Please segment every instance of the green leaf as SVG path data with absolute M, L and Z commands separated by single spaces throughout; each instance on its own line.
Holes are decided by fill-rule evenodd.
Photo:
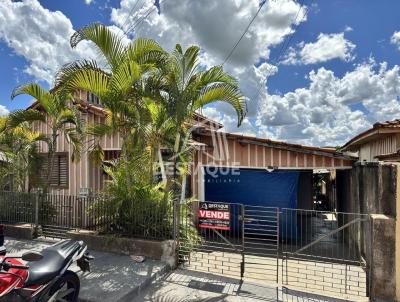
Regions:
M 105 124 L 101 123 L 95 123 L 97 124 L 92 124 L 87 126 L 86 130 L 86 134 L 91 135 L 98 137 L 100 137 L 104 136 L 113 132 L 113 127 L 110 125 Z
M 35 83 L 26 83 L 28 84 L 24 84 L 17 87 L 13 90 L 11 95 L 11 99 L 13 99 L 17 96 L 22 94 L 26 94 L 31 96 L 38 101 L 41 106 L 47 111 L 48 111 L 50 106 L 51 106 L 51 95 L 49 91 L 41 87 L 39 84 Z
M 113 32 L 107 27 L 98 23 L 94 23 L 87 26 L 81 28 L 76 31 L 72 36 L 70 42 L 72 48 L 75 48 L 81 41 L 86 40 L 93 42 L 96 47 L 98 51 L 107 61 L 112 68 L 113 69 L 117 67 L 121 62 L 126 47 L 121 36 Z
M 96 61 L 78 61 L 66 65 L 62 67 L 56 76 L 56 85 L 60 85 L 69 91 L 75 91 L 80 89 L 91 92 L 97 96 L 101 99 L 103 99 L 108 91 L 108 87 L 110 78 L 110 75 L 101 70 L 97 65 Z
M 120 64 L 119 66 L 112 75 L 110 83 L 111 89 L 123 95 L 125 95 L 132 87 L 135 82 L 141 80 L 142 74 L 141 70 L 141 66 L 134 61 L 130 61 Z
M 128 61 L 134 61 L 141 65 L 144 64 L 154 64 L 161 68 L 163 64 L 165 64 L 168 59 L 168 53 L 155 41 L 151 39 L 142 38 L 138 38 L 130 43 L 127 48 L 123 58 L 125 62 Z
M 33 122 L 37 121 L 44 122 L 46 121 L 46 117 L 45 114 L 37 110 L 33 109 L 29 109 L 27 110 L 18 110 L 13 112 L 9 114 L 6 124 L 6 128 L 8 129 L 15 128 L 26 122 Z
M 194 103 L 194 108 L 195 110 L 204 106 L 211 103 L 219 101 L 225 102 L 231 105 L 235 110 L 237 114 L 238 118 L 238 125 L 239 127 L 245 115 L 245 104 L 244 99 L 237 87 L 229 84 L 221 83 L 206 87 L 202 90 L 198 99 Z

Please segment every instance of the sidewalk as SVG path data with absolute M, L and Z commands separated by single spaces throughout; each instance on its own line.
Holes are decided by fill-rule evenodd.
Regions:
M 81 288 L 79 298 L 80 301 L 89 302 L 99 302 L 103 301 L 112 302 L 130 302 L 147 286 L 158 276 L 163 274 L 167 271 L 167 267 L 163 262 L 149 259 L 142 263 L 137 263 L 128 256 L 125 256 L 102 252 L 90 251 L 95 258 L 91 263 L 91 272 L 84 273 L 79 272 L 81 283 Z M 40 251 L 46 247 L 54 243 L 54 241 L 40 239 L 30 240 L 18 240 L 11 238 L 6 238 L 5 244 L 9 255 L 20 255 L 25 251 L 29 250 Z M 72 270 L 79 271 L 79 267 L 73 266 Z
M 91 272 L 85 273 L 78 272 L 81 279 L 81 288 L 79 301 L 90 302 L 194 302 L 244 302 L 277 301 L 292 301 L 301 302 L 309 301 L 344 302 L 345 300 L 336 299 L 279 287 L 269 286 L 267 282 L 261 285 L 249 282 L 240 283 L 239 280 L 223 276 L 180 269 L 168 272 L 167 266 L 163 262 L 148 259 L 143 263 L 137 263 L 127 256 L 91 251 L 95 259 L 91 264 Z M 44 248 L 54 243 L 54 241 L 39 239 L 29 241 L 6 238 L 6 244 L 9 255 L 19 255 L 28 250 L 40 251 Z M 73 270 L 79 271 L 78 267 L 72 267 Z
M 178 269 L 169 273 L 155 281 L 133 301 L 136 302 L 237 302 L 288 301 L 304 302 L 309 301 L 318 302 L 322 301 L 331 302 L 345 302 L 345 300 L 338 299 L 297 291 L 284 288 L 258 284 L 247 282 L 241 283 L 236 279 L 210 274 L 187 270 Z

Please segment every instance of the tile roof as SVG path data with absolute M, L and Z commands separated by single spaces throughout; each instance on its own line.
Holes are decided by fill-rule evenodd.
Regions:
M 400 128 L 400 119 L 396 119 L 394 120 L 382 122 L 378 122 L 373 125 L 373 129 L 382 128 Z

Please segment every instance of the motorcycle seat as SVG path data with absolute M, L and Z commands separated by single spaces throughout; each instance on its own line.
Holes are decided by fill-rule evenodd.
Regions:
M 70 261 L 74 255 L 82 246 L 81 242 L 70 240 L 65 240 L 43 250 L 41 253 L 43 256 L 42 260 L 26 263 L 29 267 L 27 280 L 25 282 L 25 286 L 45 284 L 52 280 L 53 278 L 57 277 L 60 273 Z

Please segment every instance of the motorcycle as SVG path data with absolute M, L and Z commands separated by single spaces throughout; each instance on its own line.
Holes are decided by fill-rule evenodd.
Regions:
M 52 245 L 41 252 L 26 252 L 20 257 L 16 257 L 0 256 L 0 302 L 77 302 L 80 288 L 80 281 L 78 275 L 69 269 L 71 265 L 75 262 L 82 271 L 90 271 L 90 260 L 95 259 L 87 252 L 87 246 L 83 241 L 65 240 Z

